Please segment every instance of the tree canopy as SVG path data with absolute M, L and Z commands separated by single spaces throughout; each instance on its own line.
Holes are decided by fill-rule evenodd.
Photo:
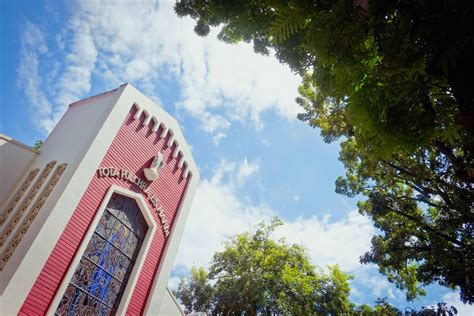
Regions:
M 214 287 L 208 283 L 208 272 L 203 268 L 198 268 L 192 267 L 190 280 L 188 281 L 181 279 L 176 292 L 175 293 L 177 297 L 186 308 L 186 314 L 195 311 L 207 311 L 211 309 L 212 305 L 212 298 L 214 294 Z
M 408 300 L 424 293 L 420 285 L 436 282 L 452 288 L 459 287 L 462 301 L 474 303 L 474 245 L 473 241 L 474 169 L 474 80 L 469 79 L 474 69 L 474 1 L 427 0 L 405 1 L 336 0 L 332 1 L 284 0 L 249 1 L 249 0 L 178 1 L 174 9 L 179 16 L 190 16 L 196 20 L 195 32 L 202 36 L 208 35 L 211 27 L 220 27 L 218 38 L 231 44 L 241 41 L 252 42 L 256 53 L 269 54 L 272 50 L 279 60 L 301 75 L 302 82 L 296 102 L 304 109 L 299 118 L 314 127 L 318 127 L 324 140 L 341 142 L 340 159 L 346 167 L 346 175 L 336 180 L 336 191 L 349 196 L 364 195 L 367 199 L 359 203 L 359 211 L 372 218 L 380 233 L 372 239 L 372 249 L 361 257 L 361 262 L 378 264 L 380 271 L 399 287 L 407 290 Z
M 215 253 L 211 263 L 208 276 L 203 269 L 192 269 L 191 281 L 181 281 L 176 294 L 177 298 L 185 305 L 187 312 L 196 311 L 206 311 L 217 313 L 240 315 L 243 311 L 247 315 L 266 314 L 304 315 L 317 314 L 341 314 L 350 312 L 350 306 L 348 298 L 350 290 L 348 281 L 352 278 L 335 266 L 329 266 L 327 274 L 312 265 L 306 251 L 300 246 L 295 244 L 289 245 L 282 240 L 274 241 L 271 236 L 277 226 L 281 225 L 281 220 L 275 219 L 267 226 L 262 222 L 254 233 L 247 232 L 231 237 L 225 244 L 223 250 Z M 208 279 L 215 280 L 215 284 L 211 286 Z
M 310 263 L 310 259 L 304 248 L 295 244 L 289 245 L 283 239 L 275 240 L 270 236 L 282 222 L 275 217 L 270 224 L 260 223 L 255 232 L 246 232 L 230 237 L 224 245 L 224 249 L 215 253 L 208 272 L 203 268 L 191 268 L 190 279 L 181 279 L 175 294 L 185 307 L 185 313 L 204 312 L 215 315 L 353 315 L 374 316 L 378 315 L 401 316 L 402 312 L 382 298 L 376 299 L 374 308 L 365 304 L 357 305 L 349 301 L 351 276 L 341 271 L 337 265 L 328 267 L 326 273 Z M 457 314 L 456 308 L 439 302 L 437 306 L 423 307 L 420 311 L 410 310 L 412 316 L 428 316 L 435 315 L 452 316 Z

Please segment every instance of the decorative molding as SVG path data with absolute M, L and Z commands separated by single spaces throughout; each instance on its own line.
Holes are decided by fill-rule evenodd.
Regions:
M 186 179 L 189 177 L 187 176 L 192 177 L 192 170 L 191 172 L 188 166 L 186 166 L 185 170 L 182 175 L 184 179 Z
M 5 231 L 2 234 L 0 238 L 0 247 L 3 246 L 7 239 L 14 229 L 16 225 L 20 220 L 26 211 L 38 192 L 41 187 L 51 172 L 57 161 L 50 161 L 45 167 L 41 173 L 39 177 L 25 199 L 22 202 L 19 208 L 15 213 L 14 217 L 11 219 L 9 224 Z
M 183 156 L 181 156 L 181 160 L 180 158 L 177 165 L 180 170 L 183 166 L 184 163 L 185 165 L 185 161 Z
M 140 106 L 136 102 L 132 105 L 137 109 L 133 117 L 134 120 L 139 120 L 142 114 L 146 115 L 145 116 L 144 121 L 140 123 L 145 126 L 149 125 L 150 121 L 155 122 L 151 128 L 151 132 L 157 132 L 160 138 L 165 139 L 167 135 L 168 137 L 164 144 L 165 146 L 171 148 L 174 143 L 174 147 L 171 153 L 171 157 L 177 160 L 177 167 L 180 169 L 184 167 L 183 173 L 181 175 L 182 178 L 187 179 L 190 173 L 193 174 L 189 169 L 189 165 L 184 156 L 184 151 L 180 150 L 179 141 L 175 139 L 174 130 L 166 125 L 162 120 L 160 121 L 156 116 L 152 116 L 147 110 Z M 160 127 L 162 128 L 160 133 L 158 133 Z M 152 180 L 147 177 L 148 180 L 152 181 Z
M 163 129 L 160 135 L 160 138 L 165 138 L 166 134 L 167 136 L 168 130 L 168 129 L 164 123 L 162 122 L 161 124 L 163 128 Z
M 166 142 L 167 147 L 171 147 L 174 140 L 174 132 L 171 128 L 169 129 L 168 130 L 168 135 L 169 135 L 167 143 Z
M 10 201 L 7 206 L 4 210 L 0 215 L 0 226 L 2 226 L 5 222 L 10 213 L 11 213 L 21 199 L 32 182 L 39 172 L 41 170 L 38 168 L 34 168 L 36 169 L 31 170 L 27 177 L 26 178 L 18 189 L 13 197 Z
M 136 120 L 137 119 L 139 119 L 142 113 L 142 109 L 141 108 L 137 107 L 137 110 L 133 118 Z M 138 106 L 136 104 L 134 105 Z
M 181 150 L 179 150 L 179 144 L 178 140 L 175 139 L 174 142 L 175 146 L 173 151 L 172 153 L 172 157 L 175 158 L 178 156 L 178 152 L 179 154 L 180 152 L 183 157 L 183 154 Z
M 39 197 L 31 209 L 27 216 L 23 221 L 19 229 L 9 244 L 0 256 L 0 271 L 2 271 L 8 261 L 11 257 L 16 248 L 36 217 L 54 188 L 57 183 L 67 167 L 67 163 L 63 163 L 56 168 L 55 172 L 47 184 L 43 189 Z M 51 163 L 56 164 L 55 161 L 48 164 L 49 166 Z
M 142 125 L 147 126 L 148 126 L 151 120 L 152 116 L 147 113 L 146 114 L 144 110 L 145 116 L 145 118 L 143 122 L 142 121 Z
M 160 125 L 158 120 L 154 115 L 152 118 L 152 121 L 154 121 L 154 124 L 152 128 L 152 132 L 157 132 Z

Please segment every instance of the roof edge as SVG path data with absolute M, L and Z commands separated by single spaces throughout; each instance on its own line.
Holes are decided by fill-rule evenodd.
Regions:
M 33 147 L 27 145 L 8 136 L 4 134 L 0 133 L 0 138 L 16 145 L 32 152 L 38 155 L 40 153 L 34 149 L 33 148 Z
M 116 92 L 121 89 L 124 89 L 130 83 L 126 83 L 122 84 L 118 87 L 114 89 L 107 91 L 88 97 L 87 98 L 76 101 L 69 104 L 68 107 L 70 107 L 85 103 L 95 99 L 103 97 L 107 95 L 112 94 Z

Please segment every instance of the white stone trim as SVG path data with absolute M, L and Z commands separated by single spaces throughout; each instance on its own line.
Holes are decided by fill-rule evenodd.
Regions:
M 12 143 L 29 151 L 37 155 L 38 155 L 39 152 L 33 149 L 33 147 L 29 146 L 14 139 L 4 134 L 0 133 L 0 139 L 2 139 L 8 142 Z
M 184 157 L 182 155 L 181 158 L 178 163 L 178 168 L 180 169 L 182 168 L 184 163 L 185 163 Z
M 187 178 L 189 174 L 191 177 L 192 175 L 192 173 L 189 169 L 187 165 L 186 168 L 184 172 L 183 173 L 183 178 Z
M 130 300 L 139 277 L 139 272 L 143 266 L 146 256 L 151 245 L 152 239 L 157 229 L 157 223 L 153 218 L 144 198 L 141 194 L 135 192 L 121 187 L 117 185 L 111 185 L 103 199 L 89 228 L 80 246 L 77 251 L 73 260 L 56 293 L 55 297 L 49 307 L 47 314 L 52 316 L 56 310 L 65 291 L 72 277 L 97 226 L 113 193 L 117 193 L 135 199 L 148 226 L 148 230 L 146 234 L 128 281 L 117 310 L 117 315 L 125 315 L 128 304 Z
M 172 129 L 170 128 L 168 131 L 169 137 L 167 143 L 166 142 L 167 147 L 171 147 L 172 144 L 174 140 L 174 133 Z
M 134 118 L 135 120 L 139 119 L 142 113 L 142 109 L 136 104 L 133 105 L 137 108 L 136 114 L 135 112 L 133 119 Z
M 185 178 L 187 177 L 189 168 L 188 167 L 187 162 L 185 166 L 185 167 L 182 173 L 182 177 Z
M 146 114 L 145 112 L 146 116 L 142 124 L 144 126 L 148 126 L 148 125 L 150 122 L 152 118 L 152 116 L 147 113 Z
M 198 171 L 191 154 L 187 146 L 187 144 L 181 132 L 181 130 L 177 121 L 152 101 L 142 94 L 129 84 L 124 85 L 123 95 L 119 100 L 133 100 L 133 103 L 137 105 L 142 111 L 146 111 L 147 115 L 153 114 L 157 119 L 160 122 L 156 131 L 158 131 L 160 125 L 163 128 L 160 134 L 160 138 L 165 138 L 169 134 L 173 135 L 167 140 L 167 145 L 169 148 L 176 139 L 179 143 L 179 146 L 192 174 L 198 174 Z
M 157 132 L 160 124 L 159 125 L 159 121 L 154 115 L 151 120 L 154 122 L 153 129 L 152 127 L 152 132 Z
M 161 263 L 156 274 L 155 280 L 153 282 L 150 293 L 144 311 L 144 315 L 159 315 L 159 310 L 164 297 L 171 270 L 173 266 L 184 229 L 185 224 L 189 214 L 191 205 L 196 191 L 199 180 L 199 174 L 196 175 L 198 176 L 190 178 L 183 196 L 183 200 L 177 212 L 175 221 L 173 225 L 164 250 Z
M 175 147 L 173 151 L 172 156 L 174 158 L 176 158 L 178 154 L 178 152 L 182 152 L 181 153 L 183 152 L 179 151 L 179 144 L 178 140 L 175 139 L 174 142 L 175 143 Z
M 163 129 L 160 135 L 160 138 L 164 138 L 166 135 L 168 131 L 168 129 L 164 122 L 160 122 L 162 123 L 159 125 L 163 126 Z
M 167 286 L 166 288 L 166 292 L 171 301 L 176 307 L 176 311 L 179 311 L 179 316 L 184 316 L 186 315 L 183 310 L 180 304 L 177 300 L 173 293 L 172 292 Z M 178 316 L 177 314 L 176 316 Z

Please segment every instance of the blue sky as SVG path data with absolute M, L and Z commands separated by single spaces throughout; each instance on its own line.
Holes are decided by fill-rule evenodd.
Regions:
M 176 18 L 172 10 L 173 2 L 92 1 L 88 2 L 30 1 L 0 0 L 0 23 L 2 38 L 0 81 L 0 132 L 32 146 L 37 139 L 44 139 L 71 102 L 114 88 L 125 82 L 130 82 L 177 118 L 190 145 L 202 179 L 191 211 L 170 282 L 172 288 L 192 265 L 207 266 L 213 253 L 220 249 L 225 236 L 254 228 L 259 221 L 278 215 L 287 223 L 276 234 L 307 247 L 314 263 L 319 266 L 339 263 L 342 269 L 354 275 L 351 298 L 354 302 L 372 304 L 376 297 L 384 297 L 403 310 L 407 307 L 419 308 L 442 300 L 459 306 L 456 292 L 437 286 L 429 286 L 429 295 L 414 302 L 406 302 L 403 293 L 390 284 L 371 266 L 361 266 L 357 258 L 370 248 L 370 237 L 376 232 L 369 220 L 359 215 L 356 210 L 356 201 L 334 193 L 334 180 L 345 171 L 338 159 L 339 144 L 325 144 L 317 131 L 295 119 L 299 109 L 295 103 L 299 78 L 273 58 L 256 55 L 247 44 L 230 45 L 217 41 L 214 30 L 206 39 L 194 35 L 192 20 Z M 468 307 L 463 306 L 460 314 L 472 312 Z

